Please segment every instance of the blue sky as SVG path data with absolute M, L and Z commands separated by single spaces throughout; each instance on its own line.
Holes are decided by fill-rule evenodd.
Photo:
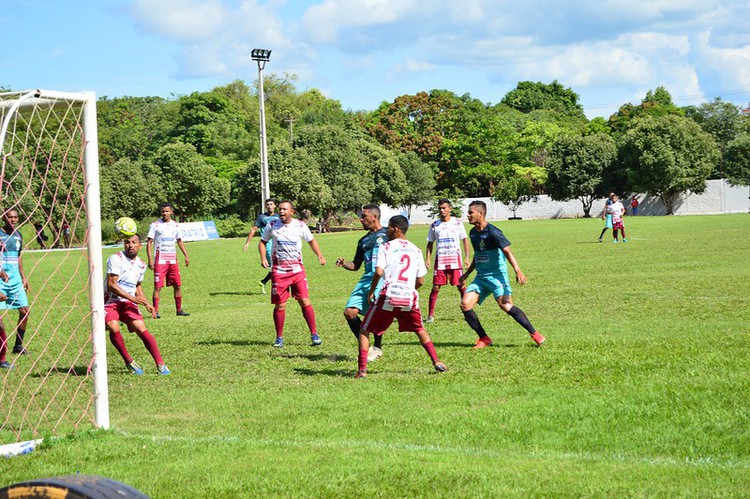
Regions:
M 697 104 L 719 97 L 747 108 L 750 97 L 750 1 L 708 0 L 530 0 L 293 0 L 3 0 L 0 22 L 4 45 L 0 59 L 0 85 L 16 89 L 43 88 L 68 91 L 93 90 L 100 96 L 164 96 L 206 91 L 240 78 L 251 84 L 257 77 L 257 65 L 248 57 L 253 47 L 273 49 L 266 72 L 297 74 L 297 88 L 318 88 L 329 97 L 339 100 L 345 109 L 374 109 L 383 101 L 424 90 L 447 89 L 460 95 L 467 93 L 485 102 L 496 103 L 520 81 L 558 81 L 578 93 L 588 117 L 608 116 L 625 102 L 639 103 L 647 91 L 663 84 L 678 105 Z

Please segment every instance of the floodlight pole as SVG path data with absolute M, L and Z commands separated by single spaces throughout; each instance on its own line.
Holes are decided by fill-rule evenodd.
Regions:
M 270 190 L 268 168 L 266 128 L 264 100 L 263 71 L 266 63 L 270 58 L 271 50 L 263 49 L 253 49 L 251 53 L 251 58 L 258 63 L 258 85 L 259 103 L 260 125 L 260 150 L 261 172 L 261 214 L 265 209 L 265 200 L 270 198 Z

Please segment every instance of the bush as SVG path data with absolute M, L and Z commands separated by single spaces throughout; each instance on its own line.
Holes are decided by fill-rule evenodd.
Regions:
M 221 238 L 246 237 L 250 229 L 247 225 L 247 223 L 242 221 L 238 215 L 232 215 L 227 218 L 216 220 L 217 230 Z

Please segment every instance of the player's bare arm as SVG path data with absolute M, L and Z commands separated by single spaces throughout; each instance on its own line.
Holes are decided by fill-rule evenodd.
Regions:
M 258 249 L 260 257 L 261 265 L 264 268 L 269 268 L 270 266 L 268 259 L 267 251 L 266 246 L 267 241 L 260 240 L 259 244 Z
M 21 276 L 23 288 L 27 291 L 29 290 L 29 285 L 27 277 L 23 267 L 23 261 L 21 256 L 19 254 L 18 263 L 18 267 L 20 276 Z
M 528 281 L 526 277 L 521 270 L 510 248 L 511 247 L 506 247 L 502 250 L 507 260 L 513 268 L 516 275 L 516 282 L 523 285 Z
M 258 228 L 257 226 L 253 226 L 250 231 L 248 235 L 245 243 L 243 247 L 243 252 L 246 252 L 248 249 L 253 237 L 254 237 L 255 233 L 257 232 Z
M 420 276 L 422 277 L 418 277 L 415 282 L 415 289 L 418 289 L 424 285 L 425 280 L 424 276 Z
M 467 237 L 462 240 L 462 242 L 465 256 L 463 261 L 464 263 L 464 267 L 468 267 L 470 260 L 470 249 L 469 238 Z
M 434 242 L 430 241 L 429 243 L 428 241 L 425 251 L 425 264 L 427 269 L 430 269 L 430 264 L 433 247 Z
M 370 289 L 368 292 L 368 296 L 367 298 L 370 303 L 374 302 L 375 291 L 379 282 L 384 274 L 384 269 L 380 267 L 376 267 L 375 272 L 372 279 Z
M 8 282 L 9 278 L 8 274 L 3 270 L 0 270 L 0 280 L 1 278 L 4 282 Z
M 473 258 L 468 268 L 463 272 L 459 279 L 462 283 L 468 278 L 470 274 L 474 271 L 475 267 L 475 261 Z
M 177 244 L 184 256 L 185 267 L 189 266 L 189 259 L 188 254 L 186 250 L 186 248 L 182 240 L 181 239 L 177 239 Z
M 136 298 L 141 301 L 138 304 L 144 305 L 150 314 L 152 319 L 155 319 L 157 314 L 155 309 L 150 301 L 146 297 L 142 289 L 141 283 L 138 283 L 136 287 Z
M 153 247 L 154 243 L 152 238 L 148 238 L 147 241 L 147 252 L 148 264 L 148 268 L 152 270 L 154 269 L 153 252 Z
M 358 271 L 361 267 L 361 262 L 347 261 L 343 258 L 338 258 L 335 263 L 336 267 L 341 267 L 347 270 L 352 271 Z
M 314 253 L 318 258 L 320 265 L 324 265 L 326 264 L 326 260 L 322 254 L 319 246 L 316 240 L 312 239 L 309 243 L 309 244 L 311 248 Z

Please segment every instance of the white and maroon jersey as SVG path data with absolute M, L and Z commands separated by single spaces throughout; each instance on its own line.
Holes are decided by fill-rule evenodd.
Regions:
M 117 275 L 118 279 L 117 284 L 126 292 L 135 296 L 137 285 L 142 282 L 147 266 L 145 262 L 137 256 L 132 260 L 127 257 L 124 251 L 119 251 L 107 259 L 107 276 L 112 275 Z M 118 301 L 130 301 L 108 291 L 107 280 L 105 280 L 105 303 L 112 303 Z
M 154 240 L 154 255 L 155 263 L 159 264 L 172 263 L 177 263 L 176 245 L 177 241 L 182 239 L 182 235 L 177 222 L 173 220 L 166 222 L 160 219 L 150 225 L 147 238 Z
M 613 222 L 622 222 L 622 214 L 624 210 L 623 204 L 619 200 L 607 206 L 607 213 L 612 215 Z
M 432 223 L 428 232 L 427 242 L 436 242 L 436 261 L 435 268 L 438 270 L 453 269 L 462 269 L 461 241 L 468 237 L 463 223 L 455 217 L 452 217 L 447 221 L 438 220 Z
M 384 309 L 389 310 L 395 307 L 401 307 L 405 310 L 418 309 L 418 294 L 416 290 L 416 279 L 424 276 L 427 272 L 422 252 L 417 246 L 405 239 L 394 239 L 381 245 L 378 252 L 376 267 L 384 270 L 383 279 L 385 284 L 381 289 L 381 296 L 385 296 Z
M 261 238 L 263 242 L 273 241 L 273 245 L 271 255 L 271 272 L 295 273 L 303 270 L 302 249 L 302 241 L 309 242 L 313 241 L 313 236 L 308 226 L 300 220 L 296 219 L 292 219 L 288 224 L 284 224 L 280 219 L 274 219 L 267 224 L 262 233 Z

